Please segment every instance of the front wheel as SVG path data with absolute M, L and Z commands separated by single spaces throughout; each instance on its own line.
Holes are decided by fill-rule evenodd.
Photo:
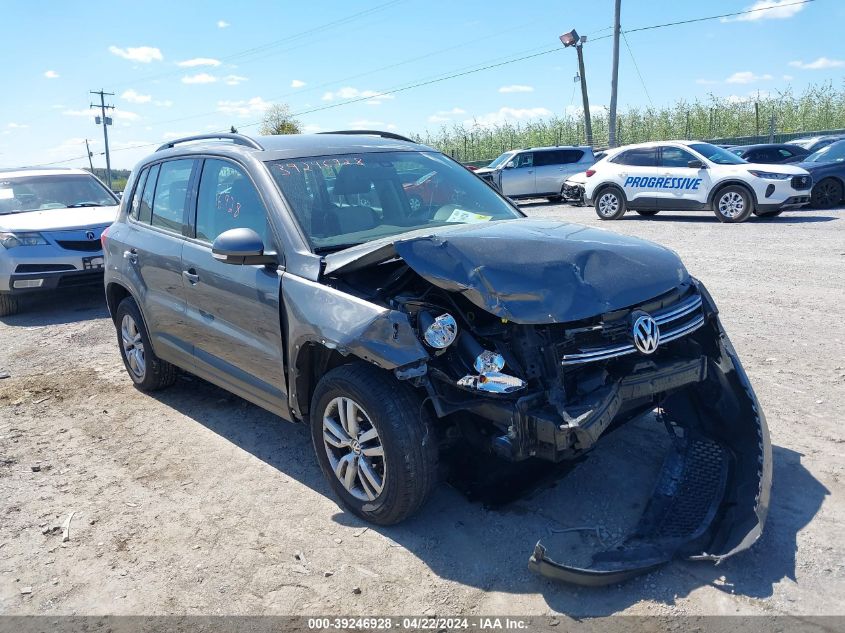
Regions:
M 10 294 L 0 293 L 0 316 L 10 316 L 16 314 L 20 308 L 20 302 L 19 298 Z
M 436 483 L 438 454 L 435 433 L 428 414 L 419 398 L 409 385 L 398 382 L 389 374 L 361 361 L 333 369 L 320 380 L 313 395 L 310 420 L 313 442 L 319 464 L 332 489 L 346 507 L 358 516 L 380 525 L 395 524 L 414 514 L 427 500 Z
M 143 391 L 155 391 L 171 385 L 176 381 L 176 367 L 158 358 L 151 348 L 148 335 L 139 309 L 133 297 L 126 297 L 119 305 L 115 314 L 115 321 L 120 352 L 126 369 L 137 388 Z
M 826 178 L 817 183 L 812 189 L 811 198 L 811 206 L 821 209 L 829 209 L 835 206 L 841 202 L 843 198 L 843 187 L 841 183 L 832 178 Z
M 626 210 L 626 205 L 624 197 L 620 190 L 616 189 L 615 186 L 601 191 L 595 201 L 595 207 L 596 213 L 601 220 L 615 220 L 621 218 L 624 214 Z
M 737 223 L 744 222 L 751 215 L 753 208 L 751 197 L 749 193 L 745 188 L 738 186 L 729 186 L 720 190 L 713 199 L 713 211 L 716 216 L 721 222 L 730 223 Z

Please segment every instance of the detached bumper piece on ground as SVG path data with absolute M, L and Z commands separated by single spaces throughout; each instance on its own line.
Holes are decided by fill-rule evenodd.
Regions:
M 707 372 L 701 381 L 673 392 L 663 402 L 663 419 L 672 437 L 672 446 L 667 455 L 650 500 L 636 528 L 619 547 L 596 553 L 590 566 L 571 565 L 549 553 L 542 542 L 538 542 L 529 560 L 530 570 L 546 577 L 583 586 L 600 586 L 618 583 L 655 569 L 677 558 L 720 562 L 751 547 L 761 535 L 767 515 L 772 475 L 771 446 L 765 418 L 747 377 L 727 336 L 716 318 L 713 323 L 719 334 L 719 355 L 707 356 Z

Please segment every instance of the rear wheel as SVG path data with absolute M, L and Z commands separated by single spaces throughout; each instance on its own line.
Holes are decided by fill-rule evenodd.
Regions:
M 812 189 L 811 198 L 811 205 L 817 208 L 824 209 L 832 208 L 841 202 L 843 198 L 843 188 L 842 183 L 833 178 L 826 178 L 817 183 Z
M 336 367 L 318 382 L 312 401 L 311 418 L 312 439 L 319 464 L 332 489 L 346 507 L 358 516 L 380 525 L 395 524 L 414 514 L 428 498 L 436 483 L 438 455 L 436 437 L 429 416 L 417 394 L 407 384 L 399 383 L 388 373 L 362 362 Z
M 749 193 L 745 188 L 735 185 L 731 185 L 719 190 L 713 200 L 713 211 L 716 216 L 721 222 L 730 223 L 737 223 L 744 222 L 751 214 L 753 210 L 751 197 Z
M 621 218 L 624 214 L 626 210 L 626 205 L 624 197 L 621 191 L 614 187 L 610 187 L 601 191 L 598 195 L 595 202 L 595 207 L 596 213 L 601 220 L 615 220 Z
M 169 363 L 158 358 L 151 348 L 148 335 L 139 309 L 133 297 L 126 297 L 119 305 L 117 309 L 115 319 L 118 341 L 122 358 L 127 371 L 135 384 L 141 391 L 155 391 L 171 385 L 176 381 L 176 367 Z
M 660 210 L 636 210 L 636 214 L 637 213 L 642 216 L 653 216 L 658 214 Z
M 9 316 L 17 313 L 20 309 L 20 302 L 19 298 L 10 294 L 0 293 L 0 316 Z

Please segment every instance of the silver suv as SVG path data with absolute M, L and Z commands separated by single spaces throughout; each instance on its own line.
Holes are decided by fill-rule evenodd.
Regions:
M 664 473 L 635 537 L 585 568 L 554 561 L 539 544 L 530 562 L 538 573 L 586 584 L 616 582 L 682 555 L 718 561 L 750 546 L 759 536 L 766 514 L 771 476 L 771 447 L 760 406 L 703 284 L 691 277 L 675 253 L 656 244 L 555 220 L 529 219 L 489 185 L 443 154 L 393 134 L 362 132 L 251 138 L 241 136 L 195 137 L 169 143 L 137 165 L 127 187 L 117 221 L 104 233 L 106 296 L 126 371 L 140 390 L 156 390 L 173 384 L 178 366 L 292 421 L 309 424 L 317 460 L 337 497 L 353 512 L 377 524 L 393 524 L 418 511 L 436 484 L 441 453 L 466 461 L 475 452 L 487 454 L 494 475 L 504 461 L 579 459 L 615 427 L 660 408 L 654 428 L 671 434 Z
M 101 233 L 116 217 L 119 201 L 104 184 L 89 172 L 77 169 L 30 169 L 0 170 L 0 316 L 12 315 L 21 308 L 20 298 L 23 294 L 102 283 L 104 261 L 100 239 Z
M 558 147 L 542 147 L 505 152 L 486 167 L 476 170 L 475 173 L 495 186 L 505 195 L 513 199 L 545 197 L 554 202 L 562 200 L 564 183 L 569 176 L 584 171 L 597 161 L 590 146 L 560 146 Z

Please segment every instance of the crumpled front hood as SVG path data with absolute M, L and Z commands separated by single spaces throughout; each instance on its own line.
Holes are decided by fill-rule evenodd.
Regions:
M 576 224 L 542 219 L 522 219 L 435 229 L 425 235 L 396 240 L 393 244 L 396 253 L 416 272 L 431 283 L 446 290 L 460 293 L 477 306 L 495 315 L 520 324 L 539 324 L 576 321 L 643 302 L 671 290 L 689 279 L 687 271 L 675 253 L 654 243 Z

